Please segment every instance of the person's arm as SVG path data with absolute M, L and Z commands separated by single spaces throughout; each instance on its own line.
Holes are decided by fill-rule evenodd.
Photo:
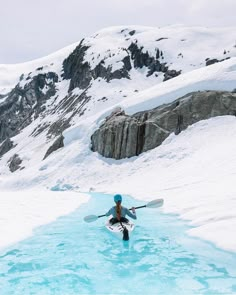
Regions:
M 134 207 L 132 207 L 132 212 L 130 212 L 130 210 L 126 208 L 126 214 L 130 217 L 134 219 L 137 219 L 136 212 Z
M 107 216 L 113 215 L 113 211 L 114 211 L 112 207 L 107 213 L 104 214 Z

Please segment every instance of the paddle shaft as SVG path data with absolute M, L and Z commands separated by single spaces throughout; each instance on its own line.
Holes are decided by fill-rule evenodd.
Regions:
M 163 204 L 164 200 L 162 199 L 157 199 L 149 202 L 145 205 L 140 206 L 136 207 L 134 207 L 134 209 L 147 208 L 154 208 L 161 207 Z M 90 215 L 85 217 L 84 220 L 87 222 L 92 222 L 96 220 L 101 217 L 105 217 L 107 215 L 105 214 L 97 216 L 95 215 Z M 132 208 L 128 209 L 131 210 L 132 210 Z

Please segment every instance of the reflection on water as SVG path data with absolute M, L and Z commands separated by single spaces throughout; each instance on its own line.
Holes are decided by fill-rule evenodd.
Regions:
M 54 294 L 68 295 L 73 294 L 197 294 L 236 294 L 236 255 L 221 251 L 210 244 L 197 239 L 190 238 L 185 233 L 188 227 L 175 216 L 164 215 L 157 209 L 142 209 L 137 212 L 138 216 L 135 230 L 129 242 L 122 241 L 108 233 L 103 225 L 106 220 L 100 219 L 93 223 L 87 224 L 83 222 L 83 216 L 90 214 L 101 214 L 112 205 L 112 198 L 108 196 L 95 194 L 91 201 L 69 216 L 61 218 L 49 225 L 37 229 L 34 236 L 20 243 L 0 254 L 0 277 L 1 295 Z M 132 206 L 135 201 L 126 197 L 126 206 Z

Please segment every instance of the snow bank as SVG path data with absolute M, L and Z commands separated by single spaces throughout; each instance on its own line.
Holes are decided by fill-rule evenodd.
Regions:
M 0 244 L 0 248 L 5 247 L 11 244 L 19 241 L 31 235 L 34 228 L 53 221 L 57 219 L 60 216 L 68 214 L 74 210 L 89 199 L 88 195 L 74 192 L 61 192 L 39 191 L 28 191 L 6 192 L 5 191 L 0 193 L 0 231 L 1 235 Z

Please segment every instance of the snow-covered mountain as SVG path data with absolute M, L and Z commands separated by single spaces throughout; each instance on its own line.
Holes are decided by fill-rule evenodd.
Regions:
M 169 26 L 164 28 L 134 27 L 116 27 L 103 30 L 45 58 L 19 65 L 0 65 L 0 186 L 1 190 L 14 190 L 34 188 L 46 188 L 51 190 L 78 189 L 85 191 L 93 190 L 129 194 L 142 199 L 161 194 L 166 200 L 166 212 L 180 212 L 185 217 L 191 219 L 196 226 L 203 226 L 203 230 L 195 230 L 195 234 L 218 243 L 225 232 L 219 221 L 227 217 L 227 208 L 235 208 L 234 188 L 232 184 L 235 173 L 233 152 L 235 145 L 233 138 L 235 127 L 234 116 L 236 112 L 235 97 L 236 81 L 236 57 L 235 28 L 212 29 L 196 27 Z M 200 91 L 199 97 L 213 101 L 214 108 L 204 116 L 195 111 L 195 124 L 186 129 L 191 122 L 182 128 L 176 137 L 166 124 L 157 126 L 163 131 L 162 145 L 154 149 L 149 148 L 128 159 L 117 160 L 105 158 L 91 150 L 91 136 L 113 114 L 124 112 L 126 116 L 135 116 L 140 112 L 156 109 L 163 114 L 166 106 L 179 100 L 184 103 L 191 101 L 193 93 Z M 217 222 L 212 228 L 218 230 L 218 235 L 206 235 L 205 227 L 214 217 Z M 220 196 L 215 192 L 220 191 L 220 180 L 223 175 L 228 180 L 223 182 L 228 187 L 228 195 Z M 228 249 L 236 249 L 235 244 L 230 242 L 231 229 L 224 243 L 219 245 Z M 227 205 L 223 213 L 213 206 L 215 198 L 221 205 L 226 197 Z M 227 113 L 221 113 L 214 102 L 217 95 L 221 104 L 220 110 L 225 107 Z M 228 162 L 224 159 L 226 155 L 230 162 L 230 176 L 227 172 Z M 153 137 L 154 122 L 149 138 L 145 134 L 145 141 Z M 212 91 L 214 97 L 204 96 L 206 91 Z M 236 224 L 235 214 L 229 224 Z M 211 118 L 220 115 L 232 115 L 228 117 Z M 206 215 L 203 209 L 209 206 L 209 211 Z M 104 144 L 102 135 L 99 144 Z M 166 121 L 170 122 L 172 112 Z M 200 121 L 210 117 L 209 121 Z M 216 163 L 224 168 L 220 170 Z M 191 108 L 189 114 L 192 119 Z
M 24 137 L 36 138 L 41 136 L 41 160 L 45 157 L 46 151 L 56 136 L 60 135 L 67 128 L 94 116 L 100 112 L 102 116 L 111 113 L 115 107 L 122 107 L 127 114 L 154 108 L 164 103 L 170 102 L 193 91 L 208 90 L 231 90 L 235 89 L 233 72 L 234 58 L 236 51 L 236 47 L 233 32 L 228 29 L 221 29 L 185 28 L 181 26 L 174 26 L 161 29 L 134 27 L 129 28 L 121 27 L 103 30 L 77 44 L 64 49 L 46 58 L 21 65 L 0 66 L 0 71 L 2 78 L 0 82 L 1 98 L 0 103 L 1 126 L 0 141 L 8 140 L 2 150 L 2 154 L 11 147 L 15 146 L 13 153 L 18 155 L 22 162 L 21 167 L 27 167 L 30 161 L 17 151 L 25 149 L 17 143 L 17 137 L 13 139 L 21 130 L 28 132 Z M 213 67 L 206 66 L 220 61 L 222 61 Z M 36 141 L 32 139 L 33 145 Z M 35 150 L 32 145 L 31 150 Z

